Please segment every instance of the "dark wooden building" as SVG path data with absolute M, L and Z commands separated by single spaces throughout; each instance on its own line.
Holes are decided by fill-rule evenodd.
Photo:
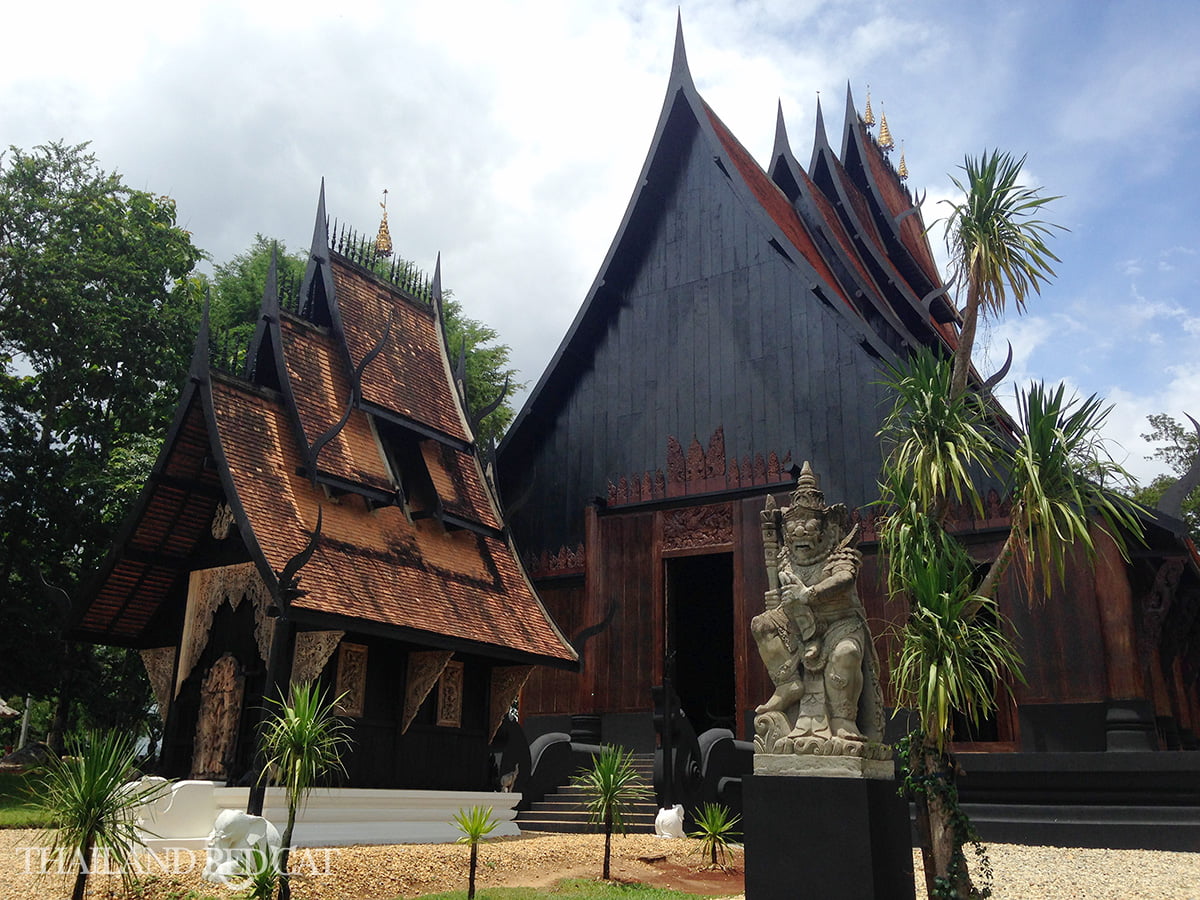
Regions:
M 886 669 L 889 625 L 905 612 L 881 590 L 868 506 L 876 497 L 882 454 L 876 434 L 888 404 L 879 366 L 924 346 L 948 351 L 955 346 L 958 319 L 927 242 L 921 213 L 888 156 L 888 136 L 875 137 L 848 93 L 840 151 L 829 144 L 819 103 L 811 161 L 803 168 L 792 153 L 780 113 L 774 149 L 764 171 L 697 92 L 679 35 L 662 113 L 631 201 L 597 277 L 564 339 L 499 449 L 499 482 L 514 535 L 546 606 L 582 655 L 580 673 L 539 670 L 524 689 L 522 709 L 527 731 L 566 730 L 568 716 L 599 716 L 603 739 L 651 747 L 651 687 L 662 683 L 669 659 L 683 707 L 697 730 L 723 725 L 748 740 L 752 710 L 772 693 L 747 625 L 761 609 L 766 583 L 758 515 L 769 492 L 785 504 L 794 466 L 809 459 L 828 499 L 859 510 L 867 559 L 859 584 Z M 1005 586 L 1000 604 L 1018 628 L 1029 681 L 975 739 L 976 749 L 1103 749 L 1120 745 L 1180 747 L 1198 725 L 1200 652 L 1198 559 L 1178 522 L 1149 518 L 1149 543 L 1127 564 L 1106 545 L 1095 571 L 1080 558 L 1052 604 L 1032 607 L 1013 583 Z M 998 551 L 1008 521 L 1001 491 L 991 493 L 985 520 L 959 517 L 975 555 L 983 562 Z
M 300 290 L 281 299 L 273 265 L 255 336 L 238 375 L 211 367 L 206 313 L 188 382 L 152 474 L 97 579 L 76 610 L 73 634 L 81 639 L 142 649 L 166 723 L 162 760 L 165 775 L 236 781 L 253 774 L 253 731 L 268 683 L 316 679 L 339 695 L 353 727 L 350 786 L 483 790 L 494 788 L 488 745 L 533 666 L 576 668 L 576 655 L 542 607 L 518 559 L 478 456 L 466 406 L 449 364 L 440 316 L 440 267 L 431 284 L 381 267 L 370 242 L 342 237 L 338 253 L 330 248 L 322 187 L 310 259 Z

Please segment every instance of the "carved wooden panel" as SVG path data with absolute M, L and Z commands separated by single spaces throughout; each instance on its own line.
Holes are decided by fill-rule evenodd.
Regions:
M 437 726 L 461 728 L 462 718 L 464 667 L 462 662 L 448 662 L 438 682 Z
M 429 693 L 437 683 L 453 654 L 452 651 L 422 651 L 410 653 L 407 662 L 405 705 L 401 733 L 406 732 Z
M 227 652 L 215 662 L 203 681 L 195 738 L 191 777 L 195 779 L 225 781 L 229 776 L 227 760 L 233 750 L 242 708 L 244 678 L 236 659 Z
M 339 651 L 336 695 L 343 697 L 337 708 L 338 714 L 352 717 L 362 717 L 364 709 L 368 656 L 368 648 L 363 645 L 348 643 L 341 643 Z
M 662 544 L 664 552 L 668 551 L 731 545 L 733 541 L 733 512 L 730 504 L 714 504 L 669 510 L 664 513 L 662 518 L 663 526 Z
M 535 668 L 530 666 L 493 667 L 491 674 L 489 719 L 490 725 L 489 742 L 494 738 L 505 716 Z
M 313 631 L 296 633 L 291 679 L 292 683 L 310 683 L 320 675 L 345 633 L 344 631 Z
M 140 650 L 140 654 L 153 692 L 160 716 L 165 723 L 171 699 L 171 682 L 175 667 L 176 650 L 174 646 Z
M 535 577 L 544 577 L 585 573 L 586 557 L 584 546 L 581 542 L 574 546 L 563 546 L 556 552 L 543 551 L 540 555 L 533 560 L 529 570 L 530 574 Z

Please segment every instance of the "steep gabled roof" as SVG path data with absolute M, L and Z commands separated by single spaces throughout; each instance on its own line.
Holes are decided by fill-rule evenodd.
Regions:
M 682 148 L 694 140 L 703 141 L 715 164 L 726 175 L 731 191 L 753 217 L 766 245 L 805 272 L 811 292 L 843 315 L 848 327 L 870 354 L 880 357 L 891 352 L 887 345 L 863 319 L 840 279 L 835 275 L 809 229 L 777 185 L 773 183 L 700 96 L 688 68 L 681 24 L 677 24 L 674 57 L 663 106 L 638 182 L 610 248 L 583 303 L 559 347 L 512 424 L 501 445 L 501 456 L 510 451 L 533 421 L 552 419 L 553 411 L 588 364 L 591 345 L 621 305 L 623 286 L 636 265 L 640 247 L 661 213 L 660 196 L 674 176 Z
M 873 216 L 893 261 L 905 277 L 914 293 L 921 297 L 941 286 L 941 277 L 929 245 L 920 211 L 876 140 L 868 133 L 866 124 L 859 118 L 854 106 L 852 94 L 848 85 L 841 159 L 848 172 L 870 202 Z M 953 307 L 943 300 L 932 305 L 933 314 L 941 321 L 951 321 L 954 317 Z
M 474 652 L 496 659 L 572 667 L 578 658 L 539 602 L 518 560 L 482 470 L 450 370 L 436 304 L 424 304 L 327 245 L 323 187 L 298 314 L 281 309 L 272 269 L 243 378 L 210 371 L 206 312 L 179 411 L 142 497 L 131 514 L 94 587 L 79 605 L 75 633 L 86 639 L 145 646 L 164 639 L 146 630 L 181 588 L 200 548 L 214 549 L 206 534 L 220 502 L 228 503 L 241 540 L 239 558 L 206 563 L 253 560 L 276 602 L 282 602 L 277 574 L 316 537 L 314 552 L 299 572 L 303 593 L 290 603 L 292 617 L 303 626 L 369 631 L 420 644 Z

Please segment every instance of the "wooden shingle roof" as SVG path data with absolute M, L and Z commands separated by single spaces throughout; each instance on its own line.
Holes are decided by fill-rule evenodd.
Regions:
M 327 247 L 323 191 L 305 288 L 310 299 L 302 314 L 281 310 L 272 270 L 244 378 L 212 371 L 208 365 L 207 315 L 197 342 L 190 379 L 151 478 L 93 587 L 77 606 L 73 632 L 77 638 L 153 647 L 164 638 L 149 628 L 181 594 L 197 550 L 213 542 L 206 537 L 219 504 L 228 503 L 244 548 L 278 604 L 282 601 L 277 574 L 316 538 L 313 554 L 299 571 L 301 594 L 288 605 L 299 626 L 368 631 L 427 646 L 464 650 L 499 660 L 574 667 L 578 656 L 545 611 L 521 566 L 478 458 L 459 391 L 453 384 L 437 310 Z

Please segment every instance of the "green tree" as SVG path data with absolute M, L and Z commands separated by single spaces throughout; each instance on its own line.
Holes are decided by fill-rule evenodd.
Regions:
M 1147 485 L 1132 492 L 1134 499 L 1148 507 L 1154 508 L 1167 490 L 1184 476 L 1200 452 L 1200 439 L 1194 429 L 1188 428 L 1172 417 L 1164 413 L 1147 416 L 1152 431 L 1140 435 L 1144 440 L 1160 444 L 1148 459 L 1157 459 L 1168 467 L 1170 474 L 1159 474 Z M 1183 517 L 1194 540 L 1200 541 L 1200 489 L 1193 489 L 1182 501 Z
M 1010 297 L 1020 313 L 1030 292 L 1039 294 L 1042 284 L 1055 274 L 1050 261 L 1059 261 L 1044 243 L 1052 231 L 1062 227 L 1036 218 L 1046 204 L 1059 198 L 1040 196 L 1039 189 L 1026 187 L 1019 183 L 1025 158 L 1015 159 L 1009 154 L 996 150 L 984 152 L 980 158 L 966 157 L 962 168 L 966 174 L 966 185 L 952 177 L 954 184 L 965 196 L 961 202 L 944 201 L 952 208 L 945 222 L 946 242 L 950 255 L 952 281 L 966 294 L 952 378 L 952 394 L 959 397 L 966 391 L 979 315 L 1001 315 Z
M 93 571 L 110 543 L 130 495 L 114 497 L 112 479 L 125 463 L 148 461 L 137 452 L 149 435 L 155 442 L 168 423 L 184 375 L 199 310 L 197 283 L 188 277 L 201 254 L 177 223 L 173 200 L 127 187 L 116 173 L 105 172 L 85 146 L 51 143 L 26 152 L 14 147 L 0 157 L 0 590 L 4 597 L 6 627 L 0 630 L 0 693 L 60 697 L 51 743 L 60 747 L 71 699 L 78 692 L 92 655 L 90 646 L 67 647 L 58 637 L 79 579 Z
M 292 683 L 287 701 L 269 699 L 270 711 L 261 728 L 261 745 L 267 760 L 261 778 L 269 778 L 284 786 L 288 807 L 287 824 L 281 837 L 282 847 L 279 863 L 281 900 L 286 900 L 290 895 L 288 860 L 297 812 L 304 804 L 310 791 L 330 774 L 345 773 L 343 755 L 350 748 L 349 726 L 337 716 L 336 707 L 340 697 L 331 701 L 316 683 Z
M 71 740 L 71 755 L 63 759 L 53 758 L 49 763 L 34 795 L 34 803 L 56 823 L 50 834 L 52 854 L 66 867 L 73 862 L 77 868 L 72 900 L 82 900 L 91 868 L 96 864 L 95 851 L 105 854 L 106 867 L 119 869 L 126 879 L 132 870 L 128 863 L 141 847 L 135 815 L 142 805 L 153 801 L 167 789 L 165 781 L 128 785 L 135 776 L 134 765 L 136 760 L 133 736 L 117 731 L 85 733 L 80 741 Z
M 879 434 L 890 451 L 882 473 L 880 502 L 887 511 L 879 535 L 891 596 L 908 600 L 909 608 L 891 678 L 900 704 L 917 709 L 921 736 L 910 745 L 908 786 L 914 790 L 926 867 L 926 881 L 931 895 L 971 897 L 974 890 L 966 869 L 963 845 L 977 841 L 966 817 L 958 810 L 949 751 L 955 712 L 976 725 L 995 708 L 995 692 L 1008 672 L 1019 678 L 1021 661 L 996 601 L 1003 576 L 1014 563 L 1031 595 L 1048 599 L 1062 580 L 1068 556 L 1076 546 L 1094 558 L 1097 530 L 1124 548 L 1126 535 L 1139 539 L 1141 528 L 1133 502 L 1111 489 L 1128 481 L 1122 469 L 1107 454 L 1099 436 L 1109 410 L 1094 396 L 1082 400 L 1036 383 L 1017 395 L 1018 419 L 1012 431 L 973 396 L 952 396 L 950 365 L 921 350 L 910 362 L 893 367 L 887 379 L 896 401 Z M 945 528 L 944 513 L 951 500 L 965 503 L 982 515 L 983 503 L 977 484 L 982 475 L 1006 481 L 1012 496 L 1011 527 L 1002 550 L 981 577 L 963 545 Z
M 460 809 L 453 819 L 456 828 L 460 831 L 462 836 L 456 840 L 456 843 L 468 844 L 470 848 L 468 900 L 474 900 L 475 895 L 478 849 L 479 842 L 487 837 L 499 824 L 493 816 L 493 808 L 475 806 L 467 810 Z
M 650 796 L 650 792 L 634 768 L 632 762 L 632 752 L 613 745 L 606 745 L 594 759 L 592 768 L 582 770 L 571 779 L 572 785 L 582 789 L 587 797 L 586 806 L 591 822 L 602 827 L 605 835 L 602 879 L 609 880 L 611 869 L 611 839 L 613 833 L 623 834 L 626 829 L 626 819 L 631 805 Z

